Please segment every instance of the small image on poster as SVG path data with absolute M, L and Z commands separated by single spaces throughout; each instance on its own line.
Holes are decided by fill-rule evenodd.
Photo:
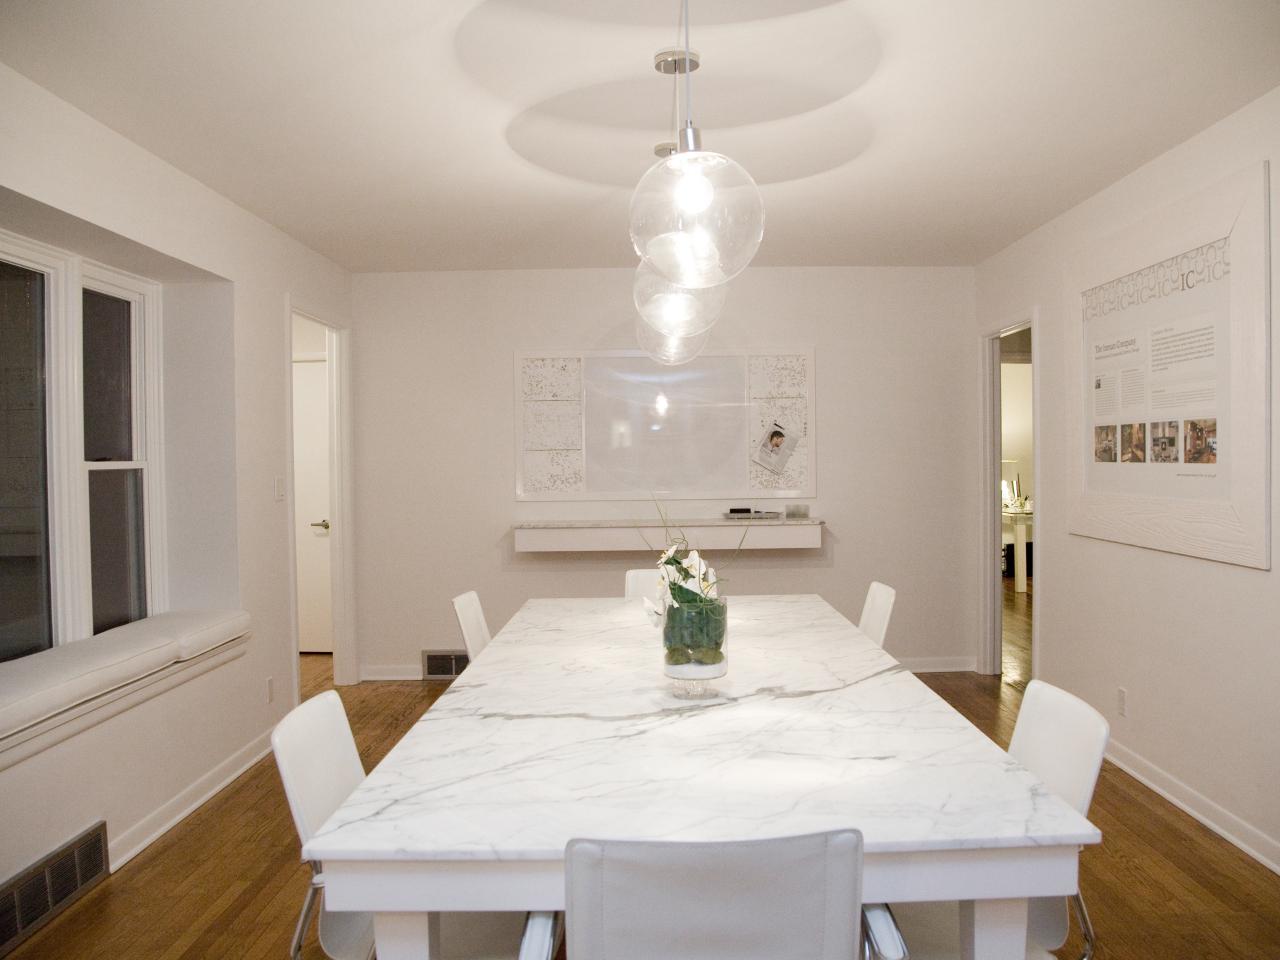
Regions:
M 1185 421 L 1184 426 L 1185 450 L 1184 463 L 1213 464 L 1217 462 L 1217 419 L 1195 419 Z
M 1121 447 L 1121 462 L 1130 463 L 1144 463 L 1146 459 L 1146 423 L 1135 423 L 1121 425 L 1120 435 Z
M 1100 463 L 1115 463 L 1117 458 L 1116 441 L 1116 427 L 1112 425 L 1094 427 L 1094 461 Z
M 1151 462 L 1166 464 L 1179 462 L 1179 447 L 1178 443 L 1179 431 L 1178 421 L 1162 421 L 1150 423 L 1151 441 Z
M 764 430 L 752 458 L 754 462 L 776 474 L 782 474 L 799 439 L 797 434 L 788 432 L 788 428 L 775 421 L 767 426 Z

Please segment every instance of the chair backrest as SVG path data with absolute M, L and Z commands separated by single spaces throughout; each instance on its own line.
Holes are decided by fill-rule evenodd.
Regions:
M 628 570 L 626 574 L 624 596 L 628 599 L 637 599 L 648 598 L 656 603 L 659 589 L 659 575 L 656 567 L 649 567 Z
M 892 587 L 877 581 L 873 581 L 869 586 L 859 624 L 859 629 L 881 647 L 883 647 L 897 592 Z
M 1087 815 L 1109 736 L 1109 724 L 1099 712 L 1080 698 L 1042 681 L 1034 680 L 1027 685 L 1010 744 L 1009 755 L 1037 775 L 1049 788 L 1081 813 Z
M 1080 698 L 1041 681 L 1033 680 L 1027 686 L 1008 750 L 1012 757 L 1040 778 L 1048 788 L 1083 814 L 1087 815 L 1109 736 L 1109 724 L 1099 712 Z M 1029 900 L 1028 921 L 1029 940 L 1034 944 L 1047 950 L 1057 949 L 1064 944 L 1070 930 L 1065 898 L 1048 897 Z
M 491 637 L 477 593 L 473 591 L 469 591 L 453 599 L 454 608 L 470 661 L 475 660 L 490 642 Z
M 765 840 L 715 843 L 643 842 L 573 839 L 566 848 L 566 915 L 568 960 L 651 960 L 658 957 L 686 960 L 850 960 L 857 950 L 861 905 L 862 835 L 853 829 Z
M 341 699 L 335 691 L 328 691 L 299 704 L 277 724 L 271 735 L 271 744 L 289 805 L 301 842 L 306 843 L 364 778 L 364 772 Z

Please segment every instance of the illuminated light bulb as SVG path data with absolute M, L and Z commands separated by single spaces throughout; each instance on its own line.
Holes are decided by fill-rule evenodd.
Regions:
M 655 400 L 655 411 L 660 416 L 665 416 L 669 408 L 669 401 L 665 394 L 659 393 Z
M 721 154 L 701 150 L 676 153 L 655 163 L 639 181 L 630 204 L 630 232 L 635 251 L 667 280 L 687 289 L 699 289 L 722 284 L 740 273 L 752 260 L 762 240 L 764 227 L 763 201 L 753 178 L 738 164 Z
M 698 356 L 706 346 L 710 336 L 710 328 L 692 336 L 682 337 L 661 333 L 653 328 L 641 318 L 637 318 L 636 326 L 637 338 L 640 346 L 654 361 L 663 365 L 672 366 L 689 362 Z
M 695 169 L 687 169 L 676 185 L 674 195 L 675 201 L 681 212 L 687 215 L 696 215 L 705 211 L 711 204 L 715 195 L 714 187 L 709 180 Z
M 723 285 L 698 289 L 683 288 L 670 282 L 657 271 L 651 263 L 642 262 L 637 270 L 633 291 L 634 300 L 637 310 L 646 323 L 656 331 L 666 335 L 681 337 L 696 335 L 708 329 L 717 321 L 723 308 L 728 288 Z M 697 241 L 685 240 L 692 245 Z

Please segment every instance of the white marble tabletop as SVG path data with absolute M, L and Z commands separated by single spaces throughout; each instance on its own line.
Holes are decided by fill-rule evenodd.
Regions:
M 639 601 L 616 599 L 530 600 L 303 849 L 314 860 L 552 860 L 561 858 L 566 841 L 575 836 L 677 840 L 754 838 L 849 827 L 863 831 L 867 853 L 1088 844 L 1099 842 L 1100 833 L 818 596 L 729 597 L 728 676 L 715 682 L 721 696 L 707 701 L 680 701 L 662 675 L 661 635 L 648 623 Z

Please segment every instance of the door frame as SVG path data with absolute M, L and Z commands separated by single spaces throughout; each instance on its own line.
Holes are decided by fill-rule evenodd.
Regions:
M 977 673 L 996 675 L 1002 674 L 1002 642 L 1003 586 L 999 563 L 1002 527 L 1000 491 L 1001 469 L 1001 392 L 1000 337 L 1030 328 L 1032 341 L 1033 458 L 1032 471 L 1035 493 L 1035 529 L 1041 528 L 1044 501 L 1041 486 L 1041 384 L 1039 307 L 1033 307 L 1019 320 L 982 333 L 983 377 L 981 428 L 981 535 L 979 539 L 980 601 L 980 630 L 977 660 Z M 1039 677 L 1040 629 L 1040 602 L 1032 601 L 1031 678 Z M 1037 596 L 1043 596 L 1041 577 L 1043 553 L 1037 536 L 1035 553 L 1038 571 L 1035 588 Z
M 294 315 L 298 315 L 325 328 L 329 413 L 329 435 L 331 609 L 333 629 L 333 672 L 335 685 L 347 685 L 359 682 L 358 652 L 356 647 L 353 548 L 352 461 L 350 346 L 350 330 L 335 326 L 290 298 L 286 315 L 287 413 L 287 434 L 286 495 L 289 538 L 289 570 L 290 630 L 295 690 L 301 691 L 298 654 L 299 641 L 295 505 L 292 328 Z

